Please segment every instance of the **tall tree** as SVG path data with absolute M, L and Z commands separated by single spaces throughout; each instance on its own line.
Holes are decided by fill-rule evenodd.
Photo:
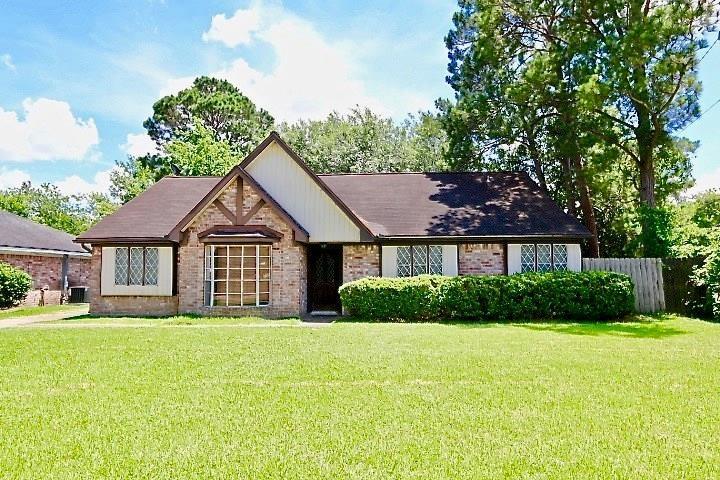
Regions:
M 144 122 L 148 134 L 158 146 L 158 153 L 129 158 L 118 162 L 119 169 L 112 174 L 112 194 L 124 202 L 129 201 L 165 175 L 176 173 L 182 175 L 223 175 L 249 153 L 264 139 L 273 127 L 274 121 L 270 114 L 257 106 L 228 81 L 206 77 L 198 77 L 192 86 L 176 94 L 163 97 L 153 105 L 153 115 Z
M 713 0 L 678 0 L 656 1 L 619 0 L 600 2 L 584 0 L 577 3 L 577 11 L 574 17 L 578 28 L 582 54 L 593 61 L 597 73 L 584 84 L 585 104 L 591 112 L 608 121 L 611 127 L 596 134 L 622 149 L 637 165 L 640 202 L 648 207 L 656 207 L 656 171 L 655 164 L 659 150 L 672 132 L 682 128 L 699 115 L 699 103 L 700 83 L 698 79 L 699 51 L 707 46 L 706 33 L 713 29 L 717 20 L 718 2 Z
M 581 217 L 593 236 L 590 245 L 590 255 L 598 256 L 597 230 L 590 188 L 585 172 L 584 146 L 589 140 L 581 124 L 581 115 L 577 108 L 578 89 L 587 68 L 576 59 L 576 53 L 560 40 L 562 36 L 569 35 L 568 26 L 572 12 L 569 5 L 562 2 L 528 2 L 517 0 L 460 0 L 460 10 L 453 17 L 453 26 L 446 39 L 450 60 L 448 81 L 456 93 L 455 104 L 439 103 L 445 112 L 445 124 L 450 140 L 449 156 L 454 168 L 521 168 L 529 171 L 543 188 L 558 200 L 563 199 L 569 213 L 575 215 L 577 200 L 581 208 Z
M 259 108 L 234 85 L 226 80 L 202 76 L 195 79 L 192 86 L 181 91 L 176 94 L 163 97 L 153 105 L 153 115 L 144 122 L 148 135 L 157 143 L 161 150 L 171 141 L 190 134 L 200 124 L 209 130 L 217 141 L 226 142 L 235 154 L 243 156 L 250 152 L 269 132 L 273 128 L 274 119 L 266 110 Z
M 494 162 L 507 159 L 507 152 L 513 153 L 513 160 L 531 171 L 542 186 L 543 182 L 558 201 L 564 197 L 568 212 L 573 213 L 576 199 L 581 207 L 580 216 L 590 230 L 594 231 L 593 178 L 587 172 L 599 170 L 593 162 L 611 152 L 631 160 L 637 197 L 648 220 L 641 222 L 649 253 L 655 243 L 650 210 L 657 205 L 659 175 L 673 170 L 658 167 L 659 154 L 673 149 L 670 133 L 697 115 L 697 51 L 706 45 L 703 35 L 712 25 L 716 2 L 706 0 L 667 2 L 619 0 L 608 2 L 574 1 L 460 0 L 453 27 L 446 40 L 450 53 L 448 82 L 456 91 L 455 104 L 445 108 L 451 161 Z M 546 155 L 530 153 L 529 144 L 539 145 Z M 559 175 L 548 177 L 547 172 L 554 163 Z M 528 122 L 533 129 L 522 128 Z

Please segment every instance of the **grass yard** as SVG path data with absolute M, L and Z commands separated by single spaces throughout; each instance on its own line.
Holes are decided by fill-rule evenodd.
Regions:
M 667 316 L 659 320 L 621 324 L 591 325 L 563 324 L 471 325 L 339 323 L 315 329 L 291 324 L 277 328 L 224 326 L 191 328 L 175 323 L 155 324 L 150 328 L 59 328 L 55 325 L 0 330 L 0 477 L 11 478 L 551 478 L 718 478 L 720 469 L 720 325 Z M 65 322 L 94 322 L 99 319 L 82 318 Z
M 61 313 L 66 313 L 70 314 L 83 312 L 87 311 L 87 304 L 65 304 L 61 305 L 35 306 L 27 306 L 4 309 L 0 310 L 0 320 L 4 320 L 10 318 L 28 317 L 37 315 Z

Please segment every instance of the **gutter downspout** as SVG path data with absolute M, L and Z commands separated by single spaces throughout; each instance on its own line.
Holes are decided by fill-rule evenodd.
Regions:
M 62 299 L 67 299 L 68 280 L 69 262 L 69 257 L 66 253 L 62 258 L 61 283 L 61 290 L 62 292 L 61 303 L 64 303 Z

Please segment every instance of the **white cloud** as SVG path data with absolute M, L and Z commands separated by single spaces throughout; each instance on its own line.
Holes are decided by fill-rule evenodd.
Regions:
M 12 59 L 11 55 L 7 53 L 0 55 L 0 63 L 1 63 L 8 69 L 12 71 L 16 71 L 16 67 L 13 62 Z
M 695 184 L 692 188 L 688 189 L 685 193 L 686 196 L 691 196 L 696 195 L 705 191 L 712 189 L 720 189 L 720 167 L 715 169 L 715 170 L 702 175 L 701 177 L 697 179 Z
M 59 159 L 70 160 L 80 160 L 86 157 L 99 142 L 99 135 L 93 119 L 83 120 L 74 116 L 68 103 L 45 98 L 34 100 L 28 98 L 23 101 L 24 119 L 20 119 L 17 113 L 0 108 L 0 160 L 24 162 Z
M 97 172 L 94 176 L 92 181 L 88 181 L 76 175 L 69 176 L 59 181 L 53 182 L 65 195 L 81 195 L 96 192 L 104 193 L 108 194 L 111 183 L 110 174 L 118 167 L 114 167 L 108 170 Z
M 237 10 L 234 15 L 229 18 L 224 14 L 219 14 L 212 17 L 210 29 L 202 35 L 202 39 L 207 42 L 213 41 L 217 41 L 222 43 L 229 47 L 235 47 L 241 44 L 249 44 L 251 41 L 251 35 L 257 31 L 260 26 L 260 13 L 259 4 L 244 10 L 242 9 Z
M 19 187 L 23 182 L 30 181 L 31 177 L 28 173 L 20 170 L 15 169 L 11 170 L 4 168 L 0 168 L 0 189 L 5 189 L 10 188 Z
M 266 73 L 251 67 L 244 58 L 238 58 L 210 75 L 229 80 L 261 107 L 268 109 L 279 121 L 303 118 L 321 118 L 334 110 L 344 112 L 357 105 L 369 107 L 378 113 L 390 114 L 384 104 L 368 93 L 359 75 L 359 62 L 355 53 L 360 49 L 350 42 L 334 42 L 327 39 L 309 22 L 286 10 L 280 5 L 258 1 L 246 9 L 239 9 L 229 18 L 221 14 L 213 17 L 210 28 L 203 36 L 204 41 L 216 41 L 231 47 L 242 44 L 252 46 L 260 42 L 268 44 L 273 50 L 275 61 L 271 71 Z M 162 94 L 174 93 L 192 83 L 193 77 L 185 77 L 169 81 Z
M 137 157 L 145 155 L 158 153 L 157 145 L 155 143 L 147 134 L 143 133 L 139 134 L 128 134 L 126 138 L 126 143 L 122 144 L 120 147 L 126 154 L 133 157 Z

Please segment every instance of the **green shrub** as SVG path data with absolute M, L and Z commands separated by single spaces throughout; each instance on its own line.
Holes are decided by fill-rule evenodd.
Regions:
M 608 272 L 580 272 L 531 273 L 507 276 L 461 276 L 457 277 L 423 276 L 408 278 L 367 278 L 347 283 L 339 289 L 344 309 L 352 315 L 371 320 L 428 321 L 459 320 L 504 321 L 543 319 L 548 320 L 574 320 L 593 321 L 619 318 L 631 312 L 634 304 L 633 283 L 627 275 Z
M 24 299 L 31 287 L 32 283 L 31 277 L 25 272 L 8 264 L 0 262 L 0 308 L 6 308 L 14 306 Z

